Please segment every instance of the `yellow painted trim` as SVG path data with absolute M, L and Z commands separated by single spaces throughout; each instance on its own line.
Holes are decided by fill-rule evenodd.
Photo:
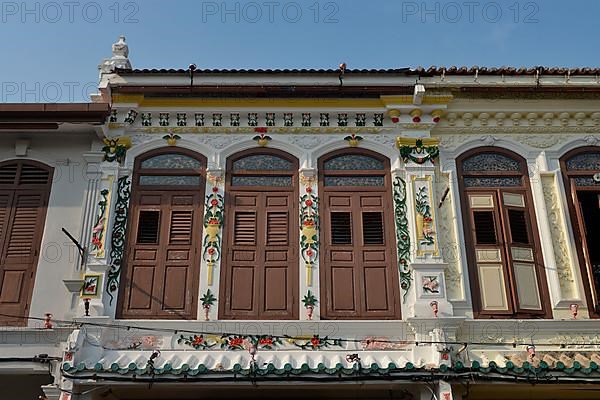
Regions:
M 413 105 L 413 95 L 401 95 L 397 96 L 389 95 L 391 96 L 385 95 L 380 97 L 382 102 L 386 105 L 395 105 L 402 104 Z M 432 104 L 447 104 L 455 97 L 451 95 L 427 95 L 423 97 L 421 104 L 427 105 Z
M 396 145 L 398 148 L 402 146 L 416 146 L 416 141 L 420 139 L 414 138 L 402 137 L 397 137 L 396 141 Z M 423 146 L 434 146 L 439 145 L 441 139 L 437 138 L 421 138 L 420 140 L 422 141 Z
M 432 219 L 431 223 L 434 229 L 433 235 L 434 239 L 433 249 L 422 249 L 420 242 L 423 238 L 423 222 L 419 217 L 421 216 L 416 211 L 416 206 L 414 210 L 417 246 L 417 256 L 423 257 L 426 254 L 430 254 L 435 257 L 439 257 L 438 236 L 435 207 L 433 201 L 433 193 L 432 176 L 428 175 L 421 177 L 414 175 L 411 178 L 414 204 L 416 204 L 417 185 L 417 181 L 425 181 L 428 188 L 430 210 Z

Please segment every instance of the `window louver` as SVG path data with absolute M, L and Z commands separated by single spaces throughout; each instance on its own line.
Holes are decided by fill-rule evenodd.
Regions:
M 288 242 L 288 216 L 287 212 L 267 212 L 267 245 L 286 245 Z
M 332 244 L 352 244 L 351 216 L 351 213 L 345 212 L 331 212 L 331 226 Z
M 481 245 L 492 244 L 497 244 L 496 229 L 494 219 L 494 215 L 493 211 L 475 211 L 473 214 L 475 229 L 475 233 L 477 244 Z
M 363 212 L 362 215 L 363 241 L 364 245 L 380 245 L 384 244 L 384 231 L 383 226 L 382 213 L 378 212 Z
M 173 211 L 171 215 L 170 240 L 170 244 L 190 244 L 192 235 L 193 211 L 188 210 Z
M 234 240 L 234 243 L 238 245 L 254 245 L 256 240 L 256 214 L 253 212 L 236 212 L 235 215 Z
M 157 244 L 158 242 L 159 233 L 160 211 L 140 211 L 138 225 L 137 244 Z

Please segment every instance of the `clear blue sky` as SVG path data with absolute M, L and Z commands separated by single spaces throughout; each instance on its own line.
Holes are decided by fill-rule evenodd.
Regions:
M 351 68 L 392 68 L 436 65 L 523 66 L 600 66 L 600 53 L 598 45 L 600 2 L 594 0 L 554 1 L 496 1 L 460 0 L 453 2 L 386 0 L 309 1 L 261 0 L 247 2 L 239 1 L 137 0 L 79 1 L 59 0 L 55 2 L 0 1 L 0 77 L 0 102 L 37 101 L 82 101 L 97 79 L 97 66 L 102 59 L 110 56 L 110 47 L 120 34 L 126 35 L 133 66 L 137 68 L 167 67 L 186 68 L 192 61 L 200 68 L 335 68 L 342 60 Z

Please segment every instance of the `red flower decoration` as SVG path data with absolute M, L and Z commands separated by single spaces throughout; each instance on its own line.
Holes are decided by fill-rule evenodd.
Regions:
M 211 204 L 213 207 L 218 205 L 218 201 L 216 199 L 212 199 L 211 202 Z
M 319 338 L 315 336 L 316 337 L 313 337 L 310 341 L 310 342 L 312 346 L 313 347 L 317 347 L 320 343 L 320 342 Z
M 310 249 L 308 249 L 306 253 L 306 254 L 308 257 L 312 257 L 314 254 L 314 252 Z
M 211 247 L 211 249 L 210 247 L 207 251 L 207 253 L 210 255 L 214 255 L 215 253 L 215 249 Z
M 434 117 L 433 120 L 434 123 L 438 123 L 440 121 L 440 117 Z
M 307 205 L 305 206 L 311 207 L 313 204 L 312 200 L 308 199 L 310 200 L 306 200 L 305 204 Z
M 444 360 L 448 360 L 449 357 L 447 353 L 443 353 L 441 356 L 442 359 Z
M 312 192 L 312 188 L 311 187 L 307 187 L 306 190 L 307 193 L 311 193 Z
M 307 220 L 303 222 L 303 225 L 306 226 L 312 226 L 314 225 L 314 221 L 312 220 Z
M 243 343 L 243 338 L 233 338 L 229 340 L 229 345 L 233 347 L 242 345 Z
M 265 338 L 263 338 L 259 339 L 259 344 L 262 345 L 272 345 L 273 343 L 273 339 L 269 337 Z
M 391 119 L 393 123 L 397 123 L 399 122 L 399 118 L 397 117 L 392 117 Z
M 419 123 L 421 122 L 421 118 L 419 116 L 415 116 L 415 118 L 414 116 L 412 120 L 413 122 L 414 123 Z
M 215 194 L 216 193 L 219 191 L 219 188 L 215 186 L 215 187 L 212 188 L 212 190 Z
M 265 127 L 258 127 L 254 128 L 254 130 L 256 133 L 267 133 L 268 129 Z
M 202 336 L 194 336 L 194 341 L 193 339 L 192 345 L 201 345 L 203 342 L 204 341 Z

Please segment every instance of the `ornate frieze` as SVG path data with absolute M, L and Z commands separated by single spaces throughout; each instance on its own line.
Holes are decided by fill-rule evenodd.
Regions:
M 432 176 L 428 175 L 423 177 L 412 176 L 412 180 L 415 209 L 415 214 L 416 242 L 415 244 L 417 256 L 423 256 L 426 254 L 430 254 L 434 256 L 438 256 L 438 250 L 437 233 L 435 230 L 435 213 L 432 202 Z
M 439 155 L 438 139 L 428 138 L 419 139 L 398 137 L 396 141 L 396 144 L 400 152 L 400 155 L 404 163 L 413 162 L 420 165 L 428 162 L 434 165 Z

